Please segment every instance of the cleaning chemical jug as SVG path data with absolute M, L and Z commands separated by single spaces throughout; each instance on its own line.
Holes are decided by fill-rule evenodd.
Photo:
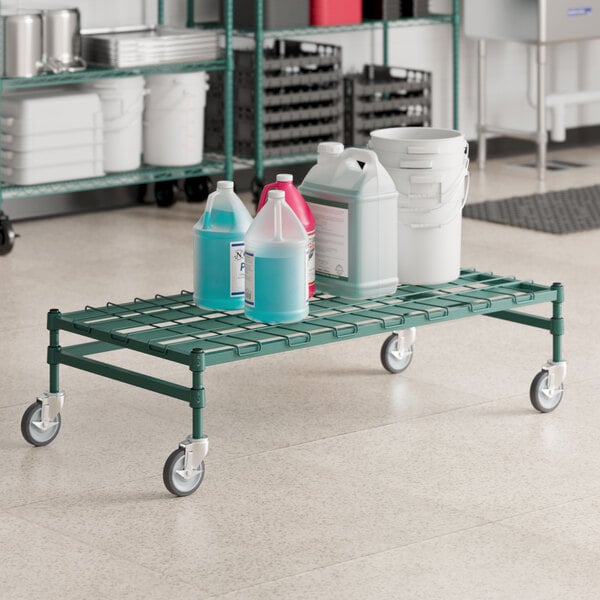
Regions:
M 265 323 L 285 323 L 299 321 L 308 315 L 307 276 L 307 264 L 308 236 L 304 227 L 290 206 L 286 203 L 285 192 L 275 189 L 268 191 L 268 200 L 256 217 L 245 236 L 245 262 L 246 266 L 245 295 L 245 313 L 248 318 Z
M 381 164 L 373 151 L 354 148 L 343 149 L 342 145 L 319 144 L 317 164 L 309 171 L 299 189 L 311 208 L 316 222 L 316 276 L 318 288 L 323 291 L 352 299 L 377 297 L 393 293 L 398 285 L 397 268 L 397 244 L 398 194 L 393 180 Z
M 233 181 L 219 181 L 215 192 L 209 195 L 205 211 L 203 215 L 194 227 L 194 302 L 204 308 L 223 310 L 243 309 L 245 288 L 244 237 L 252 221 L 251 215 L 234 191 Z
M 297 188 L 293 185 L 293 176 L 290 174 L 278 174 L 275 182 L 267 185 L 263 188 L 258 206 L 258 212 L 262 209 L 267 199 L 268 193 L 271 189 L 276 189 L 284 191 L 287 204 L 291 207 L 307 231 L 309 248 L 307 257 L 308 261 L 308 294 L 309 298 L 313 296 L 315 292 L 315 219 L 308 205 Z

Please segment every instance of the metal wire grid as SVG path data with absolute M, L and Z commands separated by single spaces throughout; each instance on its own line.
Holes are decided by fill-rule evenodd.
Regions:
M 133 302 L 122 304 L 109 303 L 103 307 L 87 307 L 82 311 L 61 315 L 59 323 L 62 328 L 113 344 L 168 358 L 177 362 L 188 363 L 192 349 L 202 348 L 208 365 L 240 359 L 249 355 L 265 354 L 375 333 L 386 330 L 403 328 L 479 314 L 484 314 L 553 300 L 557 293 L 549 287 L 522 280 L 464 269 L 459 280 L 439 286 L 400 286 L 394 295 L 370 300 L 351 301 L 319 292 L 310 303 L 310 315 L 304 321 L 282 325 L 270 325 L 249 321 L 241 311 L 220 312 L 202 309 L 195 305 L 190 291 L 168 296 L 157 295 L 152 299 L 136 298 Z

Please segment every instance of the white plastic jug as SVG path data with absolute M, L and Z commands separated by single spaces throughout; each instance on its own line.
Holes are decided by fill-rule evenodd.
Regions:
M 219 310 L 243 309 L 244 304 L 245 282 L 244 237 L 253 220 L 250 214 L 234 191 L 233 181 L 218 181 L 217 190 L 209 196 L 204 214 L 194 227 L 194 302 L 201 307 Z
M 308 233 L 292 209 L 285 201 L 285 192 L 273 188 L 268 195 L 268 200 L 251 225 L 245 237 L 245 265 L 246 269 L 245 298 L 245 315 L 252 320 L 268 323 L 286 323 L 298 321 L 306 317 L 309 311 L 307 269 Z
M 334 146 L 320 144 L 318 162 L 308 173 L 299 189 L 311 208 L 316 222 L 316 260 L 317 288 L 328 293 L 354 299 L 383 296 L 393 293 L 398 286 L 397 267 L 397 242 L 398 194 L 394 182 L 379 161 L 374 151 L 354 148 L 343 149 L 341 144 Z

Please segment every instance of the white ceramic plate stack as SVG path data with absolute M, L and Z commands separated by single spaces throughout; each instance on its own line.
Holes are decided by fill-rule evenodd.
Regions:
M 103 175 L 103 119 L 100 101 L 97 94 L 61 89 L 7 93 L 2 96 L 2 180 L 7 183 L 19 185 L 31 185 L 99 176 Z
M 166 27 L 156 27 L 149 30 L 99 33 L 91 33 L 83 36 L 83 56 L 88 63 L 119 68 L 125 68 L 137 66 L 147 66 L 168 63 L 207 61 L 217 59 L 219 54 L 218 30 L 207 30 L 181 29 Z

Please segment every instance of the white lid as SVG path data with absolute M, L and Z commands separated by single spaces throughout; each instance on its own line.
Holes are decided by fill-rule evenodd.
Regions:
M 234 182 L 232 181 L 227 180 L 217 181 L 217 189 L 222 189 L 233 190 L 234 186 Z
M 344 144 L 337 142 L 323 142 L 318 144 L 318 153 L 323 155 L 327 155 L 336 156 L 341 154 L 344 150 Z
M 276 181 L 279 182 L 293 182 L 293 175 L 291 174 L 278 174 L 276 177 Z

